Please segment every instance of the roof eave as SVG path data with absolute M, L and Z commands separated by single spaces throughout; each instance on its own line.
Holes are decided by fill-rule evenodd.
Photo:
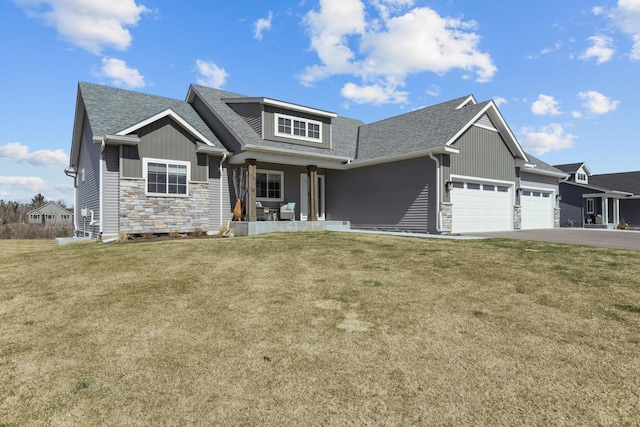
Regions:
M 390 156 L 371 159 L 360 161 L 354 161 L 343 165 L 343 169 L 348 169 L 364 167 L 400 161 L 429 156 L 431 154 L 459 154 L 459 149 L 449 146 L 440 146 L 433 148 Z

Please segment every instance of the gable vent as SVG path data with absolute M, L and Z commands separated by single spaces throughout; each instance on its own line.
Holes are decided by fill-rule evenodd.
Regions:
M 477 126 L 497 132 L 497 128 L 494 126 L 491 120 L 487 114 L 485 114 L 477 120 L 473 125 Z

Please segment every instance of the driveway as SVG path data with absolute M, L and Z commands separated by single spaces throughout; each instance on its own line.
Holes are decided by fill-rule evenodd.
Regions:
M 479 236 L 493 238 L 501 238 L 538 241 L 557 243 L 573 244 L 640 251 L 640 231 L 606 230 L 602 229 L 558 228 L 560 229 L 540 230 L 531 230 L 504 232 L 476 233 L 468 233 L 472 236 Z

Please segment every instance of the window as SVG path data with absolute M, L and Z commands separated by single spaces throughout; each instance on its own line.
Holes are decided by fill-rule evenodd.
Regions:
M 153 195 L 184 196 L 188 195 L 189 162 L 167 161 L 152 159 L 145 159 L 145 172 L 147 181 L 146 186 L 146 193 Z
M 483 186 L 483 190 L 488 191 L 494 191 L 496 186 L 488 184 L 484 184 Z
M 497 191 L 500 192 L 508 192 L 509 188 L 505 186 L 497 186 Z
M 589 214 L 593 214 L 595 211 L 595 200 L 593 199 L 588 199 L 586 200 L 587 212 Z
M 283 191 L 284 173 L 279 171 L 259 171 L 256 172 L 256 199 L 263 201 L 284 201 Z
M 453 181 L 452 186 L 453 184 L 453 188 L 464 188 L 464 182 L 457 181 Z
M 317 142 L 321 142 L 321 122 L 290 116 L 275 114 L 277 125 L 276 135 Z

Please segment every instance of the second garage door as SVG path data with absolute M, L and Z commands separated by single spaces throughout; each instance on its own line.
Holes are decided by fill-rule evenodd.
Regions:
M 520 199 L 521 203 L 521 229 L 550 229 L 554 227 L 554 199 L 551 192 L 537 190 L 523 189 Z
M 512 229 L 512 186 L 498 185 L 490 183 L 459 181 L 453 181 L 451 188 L 452 218 L 452 233 L 495 231 L 507 231 Z

